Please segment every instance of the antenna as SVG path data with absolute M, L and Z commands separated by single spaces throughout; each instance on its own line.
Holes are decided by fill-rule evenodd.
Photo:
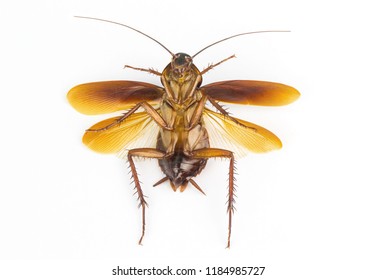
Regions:
M 194 55 L 191 57 L 193 58 L 202 52 L 210 47 L 227 40 L 240 36 L 252 34 L 263 33 L 280 32 L 291 32 L 287 30 L 267 30 L 265 31 L 259 31 L 247 32 L 234 35 L 231 36 L 220 40 L 213 43 L 205 47 L 199 51 Z
M 122 26 L 128 28 L 141 34 L 145 36 L 154 41 L 164 48 L 171 56 L 175 57 L 175 54 L 173 53 L 166 47 L 161 43 L 152 37 L 130 26 L 120 23 L 104 19 L 96 18 L 92 17 L 80 16 L 73 16 L 77 18 L 78 18 L 94 20 L 99 21 L 110 23 Z

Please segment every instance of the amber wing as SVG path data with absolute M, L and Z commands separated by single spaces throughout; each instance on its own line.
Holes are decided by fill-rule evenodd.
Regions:
M 236 118 L 231 119 L 219 113 L 214 112 L 207 108 L 205 108 L 203 119 L 209 135 L 210 146 L 214 148 L 224 148 L 233 151 L 237 157 L 240 157 L 246 155 L 248 151 L 256 153 L 262 153 L 282 148 L 282 143 L 278 137 L 268 130 L 258 125 Z
M 103 82 L 98 82 L 83 84 L 76 86 L 69 91 L 67 97 L 71 105 L 78 111 L 84 114 L 90 115 L 110 113 L 122 110 L 128 110 L 136 104 L 142 101 L 146 101 L 151 105 L 155 105 L 159 103 L 163 94 L 163 88 L 148 83 L 132 81 L 105 81 Z
M 128 149 L 143 147 L 155 147 L 158 133 L 158 126 L 150 117 L 146 112 L 139 112 L 131 115 L 123 122 L 106 130 L 96 131 L 95 130 L 105 127 L 115 122 L 119 117 L 110 118 L 95 124 L 87 131 L 85 133 L 82 140 L 84 144 L 94 151 L 102 153 L 117 153 L 121 156 L 126 154 Z
M 290 104 L 300 97 L 300 93 L 295 88 L 279 83 L 261 81 L 239 80 L 230 80 L 228 81 L 223 81 L 210 84 L 201 87 L 202 92 L 215 100 L 229 103 L 249 105 L 274 106 L 278 106 Z

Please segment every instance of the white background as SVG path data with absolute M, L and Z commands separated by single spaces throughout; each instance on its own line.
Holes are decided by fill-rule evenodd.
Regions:
M 375 279 L 375 147 L 375 19 L 372 1 L 159 1 L 86 1 L 80 0 L 54 1 L 15 1 L 0 4 L 1 43 L 0 62 L 1 75 L 0 202 L 0 279 L 107 279 L 112 279 L 111 270 L 117 266 L 193 268 L 204 270 L 206 266 L 267 266 L 262 279 Z M 208 195 L 204 196 L 191 187 L 183 193 L 174 193 L 167 184 L 152 189 L 152 184 L 162 177 L 156 162 L 149 160 L 137 164 L 150 207 L 147 212 L 147 231 L 143 246 L 137 245 L 141 224 L 141 219 L 125 163 L 116 157 L 93 153 L 79 141 L 85 129 L 105 116 L 84 116 L 73 110 L 65 99 L 66 92 L 76 84 L 93 81 L 119 79 L 137 80 L 159 84 L 158 77 L 122 68 L 125 64 L 162 70 L 170 60 L 169 54 L 158 45 L 134 32 L 115 25 L 73 18 L 74 15 L 94 16 L 122 22 L 133 26 L 158 39 L 174 52 L 194 53 L 211 42 L 236 33 L 258 30 L 289 29 L 292 33 L 273 33 L 241 37 L 209 49 L 194 59 L 199 69 L 235 53 L 238 57 L 205 74 L 204 83 L 232 79 L 254 79 L 286 83 L 299 89 L 303 96 L 290 106 L 276 108 L 230 107 L 233 114 L 266 127 L 278 135 L 284 143 L 283 150 L 263 155 L 251 155 L 238 161 L 238 196 L 233 226 L 232 249 L 226 250 L 227 218 L 225 210 L 227 161 L 213 160 L 196 180 Z

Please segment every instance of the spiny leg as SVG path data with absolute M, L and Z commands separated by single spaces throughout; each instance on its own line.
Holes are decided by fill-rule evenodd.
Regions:
M 209 96 L 207 96 L 207 100 L 225 117 L 223 118 L 227 118 L 239 125 L 243 127 L 245 127 L 254 130 L 256 133 L 257 131 L 257 129 L 256 128 L 247 126 L 241 123 L 236 119 L 231 116 L 230 115 L 219 103 Z
M 165 155 L 165 153 L 159 150 L 150 148 L 138 148 L 140 149 L 135 149 L 129 150 L 128 155 L 128 159 L 130 166 L 132 174 L 133 179 L 135 184 L 136 192 L 138 195 L 138 200 L 140 201 L 139 206 L 143 207 L 142 208 L 142 232 L 141 236 L 139 240 L 139 244 L 141 245 L 145 232 L 145 209 L 147 205 L 140 183 L 135 165 L 132 157 L 156 158 L 157 159 L 163 158 Z
M 202 71 L 201 70 L 201 75 L 202 75 L 211 70 L 215 67 L 226 61 L 230 59 L 235 58 L 235 55 L 231 55 L 231 56 L 215 64 L 211 64 L 206 68 Z
M 161 127 L 167 130 L 172 130 L 172 128 L 168 127 L 167 123 L 165 121 L 155 109 L 148 103 L 144 101 L 143 101 L 134 106 L 134 107 L 127 112 L 121 117 L 117 119 L 112 123 L 104 127 L 97 129 L 89 129 L 85 131 L 92 132 L 98 132 L 102 131 L 107 130 L 116 125 L 119 125 L 124 121 L 131 115 L 137 111 L 141 106 L 151 118 Z
M 230 248 L 231 231 L 232 223 L 232 215 L 234 212 L 234 190 L 235 192 L 234 185 L 234 156 L 232 152 L 227 150 L 222 149 L 210 148 L 205 148 L 192 151 L 192 157 L 197 158 L 209 158 L 224 157 L 230 159 L 229 170 L 229 189 L 227 207 L 227 211 L 229 216 L 228 225 L 228 233 L 227 248 Z
M 128 68 L 139 71 L 150 73 L 158 76 L 162 76 L 162 73 L 159 72 L 151 68 L 146 69 L 144 68 L 140 68 L 127 65 L 125 65 L 124 68 Z

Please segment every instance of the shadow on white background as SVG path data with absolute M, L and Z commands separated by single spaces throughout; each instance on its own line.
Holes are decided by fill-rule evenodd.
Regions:
M 38 1 L 23 1 L 1 4 L 2 43 L 0 68 L 2 77 L 0 159 L 2 165 L 0 195 L 1 230 L 0 235 L 0 274 L 3 279 L 109 279 L 115 266 L 145 268 L 166 266 L 202 269 L 201 279 L 207 266 L 266 266 L 263 279 L 354 279 L 373 279 L 375 240 L 374 170 L 375 153 L 374 108 L 375 22 L 369 2 L 318 1 L 308 4 L 301 1 L 234 1 L 214 4 L 201 1 L 179 3 L 175 1 Z M 220 80 L 241 79 L 267 80 L 289 84 L 300 90 L 302 97 L 294 104 L 280 108 L 229 107 L 234 115 L 266 127 L 278 135 L 284 143 L 283 150 L 263 155 L 250 155 L 238 161 L 238 196 L 233 227 L 232 248 L 226 251 L 227 219 L 225 206 L 227 186 L 228 161 L 212 160 L 196 180 L 208 195 L 204 196 L 191 187 L 182 193 L 174 193 L 166 183 L 156 188 L 151 187 L 162 175 L 155 160 L 148 160 L 137 163 L 145 192 L 148 196 L 147 230 L 143 246 L 137 245 L 141 227 L 141 218 L 125 162 L 117 158 L 93 153 L 80 143 L 84 129 L 107 116 L 90 117 L 79 114 L 70 107 L 64 95 L 72 86 L 86 82 L 121 79 L 136 80 L 159 84 L 158 77 L 122 68 L 124 64 L 161 70 L 170 62 L 170 55 L 158 45 L 134 32 L 114 25 L 73 18 L 74 15 L 93 16 L 126 23 L 156 38 L 173 51 L 193 54 L 206 45 L 224 37 L 241 32 L 271 29 L 290 29 L 291 33 L 262 34 L 235 39 L 209 49 L 198 56 L 195 62 L 199 69 L 234 54 L 238 56 L 204 75 L 204 84 Z

